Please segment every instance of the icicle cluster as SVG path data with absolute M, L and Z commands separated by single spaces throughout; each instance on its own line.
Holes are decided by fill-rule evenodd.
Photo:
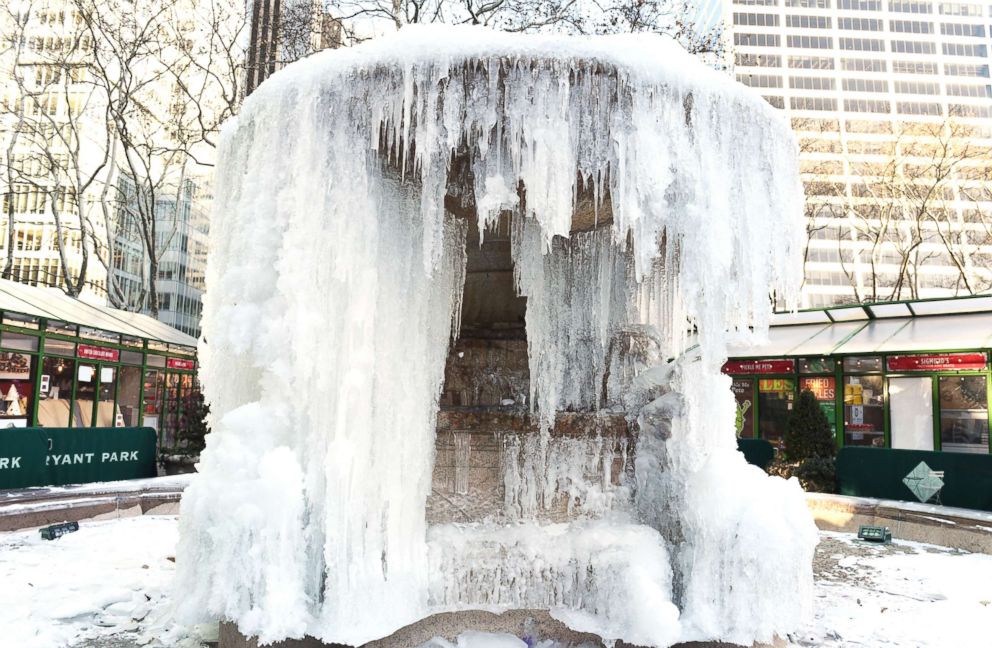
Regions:
M 202 376 L 212 410 L 211 433 L 198 478 L 184 497 L 178 598 L 187 617 L 224 616 L 264 641 L 311 634 L 329 642 L 361 645 L 436 611 L 484 605 L 547 605 L 573 627 L 656 647 L 683 638 L 767 640 L 796 622 L 809 586 L 813 532 L 798 486 L 764 480 L 734 454 L 730 385 L 719 373 L 728 334 L 767 327 L 770 289 L 790 298 L 798 287 L 802 202 L 794 140 L 779 116 L 757 96 L 699 64 L 670 42 L 649 36 L 590 39 L 509 35 L 468 28 L 407 28 L 394 37 L 318 55 L 289 67 L 259 87 L 223 134 L 203 327 Z M 457 332 L 465 265 L 466 225 L 451 214 L 474 209 L 482 234 L 504 212 L 514 213 L 511 243 L 517 289 L 525 296 L 531 399 L 545 432 L 538 451 L 523 443 L 521 453 L 548 452 L 547 433 L 558 410 L 621 407 L 642 425 L 636 457 L 636 518 L 616 526 L 587 522 L 557 531 L 531 524 L 529 533 L 484 529 L 464 543 L 442 528 L 429 539 L 423 511 L 430 487 L 438 397 L 450 337 Z M 590 499 L 588 449 L 572 453 L 536 497 L 579 496 L 599 515 L 613 509 L 607 487 Z M 697 361 L 681 360 L 674 378 L 619 357 L 646 339 L 656 359 L 683 355 L 693 328 L 699 349 Z M 473 590 L 472 577 L 504 573 L 502 559 L 536 589 L 517 595 L 499 577 Z M 514 500 L 508 503 L 520 516 L 537 510 L 537 502 Z M 573 234 L 581 210 L 591 224 L 597 231 Z M 770 520 L 779 538 L 756 529 Z M 496 553 L 480 550 L 490 536 Z

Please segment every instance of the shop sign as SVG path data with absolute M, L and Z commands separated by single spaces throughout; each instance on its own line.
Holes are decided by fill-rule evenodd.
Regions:
M 810 391 L 816 396 L 817 400 L 824 401 L 833 401 L 835 397 L 835 379 L 832 377 L 811 377 L 800 379 L 800 391 Z
M 776 393 L 789 393 L 793 391 L 793 382 L 789 379 L 759 379 L 759 392 L 763 393 L 767 393 L 771 392 Z
M 115 349 L 82 344 L 77 345 L 77 357 L 87 359 L 102 361 L 109 361 L 114 362 L 118 361 L 119 355 L 119 351 Z
M 152 428 L 38 428 L 28 435 L 22 430 L 0 429 L 0 489 L 134 479 L 152 477 L 156 475 L 156 433 Z
M 167 361 L 167 368 L 181 370 L 193 370 L 195 366 L 195 362 L 193 360 L 174 358 L 169 358 Z
M 970 370 L 985 370 L 987 365 L 986 354 L 978 352 L 970 353 L 955 353 L 916 355 L 892 356 L 887 359 L 887 367 L 889 371 L 947 371 Z
M 794 373 L 795 369 L 795 361 L 790 359 L 783 360 L 760 360 L 738 361 L 729 361 L 724 364 L 721 371 L 726 374 L 765 374 Z

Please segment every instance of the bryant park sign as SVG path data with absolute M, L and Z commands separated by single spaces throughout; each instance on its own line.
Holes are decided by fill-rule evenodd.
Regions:
M 156 475 L 156 433 L 151 427 L 137 428 L 14 428 L 0 429 L 0 489 L 18 488 L 34 486 L 59 485 L 153 477 Z

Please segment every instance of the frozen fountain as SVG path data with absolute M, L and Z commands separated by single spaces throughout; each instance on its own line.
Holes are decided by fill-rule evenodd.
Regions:
M 213 420 L 198 479 L 183 497 L 177 599 L 186 620 L 221 619 L 266 643 L 307 636 L 333 644 L 395 646 L 478 627 L 516 631 L 522 622 L 648 647 L 711 639 L 745 645 L 766 642 L 798 625 L 810 604 L 815 531 L 798 484 L 766 476 L 735 450 L 733 395 L 719 370 L 730 338 L 764 334 L 772 291 L 787 301 L 799 286 L 802 200 L 794 139 L 780 116 L 755 94 L 702 65 L 661 37 L 566 38 L 497 34 L 473 28 L 406 28 L 397 35 L 293 64 L 262 85 L 224 132 L 218 171 L 201 359 Z

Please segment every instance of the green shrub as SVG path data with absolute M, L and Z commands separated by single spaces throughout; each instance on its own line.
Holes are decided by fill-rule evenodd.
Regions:
M 836 446 L 830 424 L 814 394 L 808 390 L 804 390 L 800 394 L 794 410 L 788 422 L 784 442 L 785 455 L 789 461 L 800 462 L 812 458 L 833 458 L 836 453 Z

